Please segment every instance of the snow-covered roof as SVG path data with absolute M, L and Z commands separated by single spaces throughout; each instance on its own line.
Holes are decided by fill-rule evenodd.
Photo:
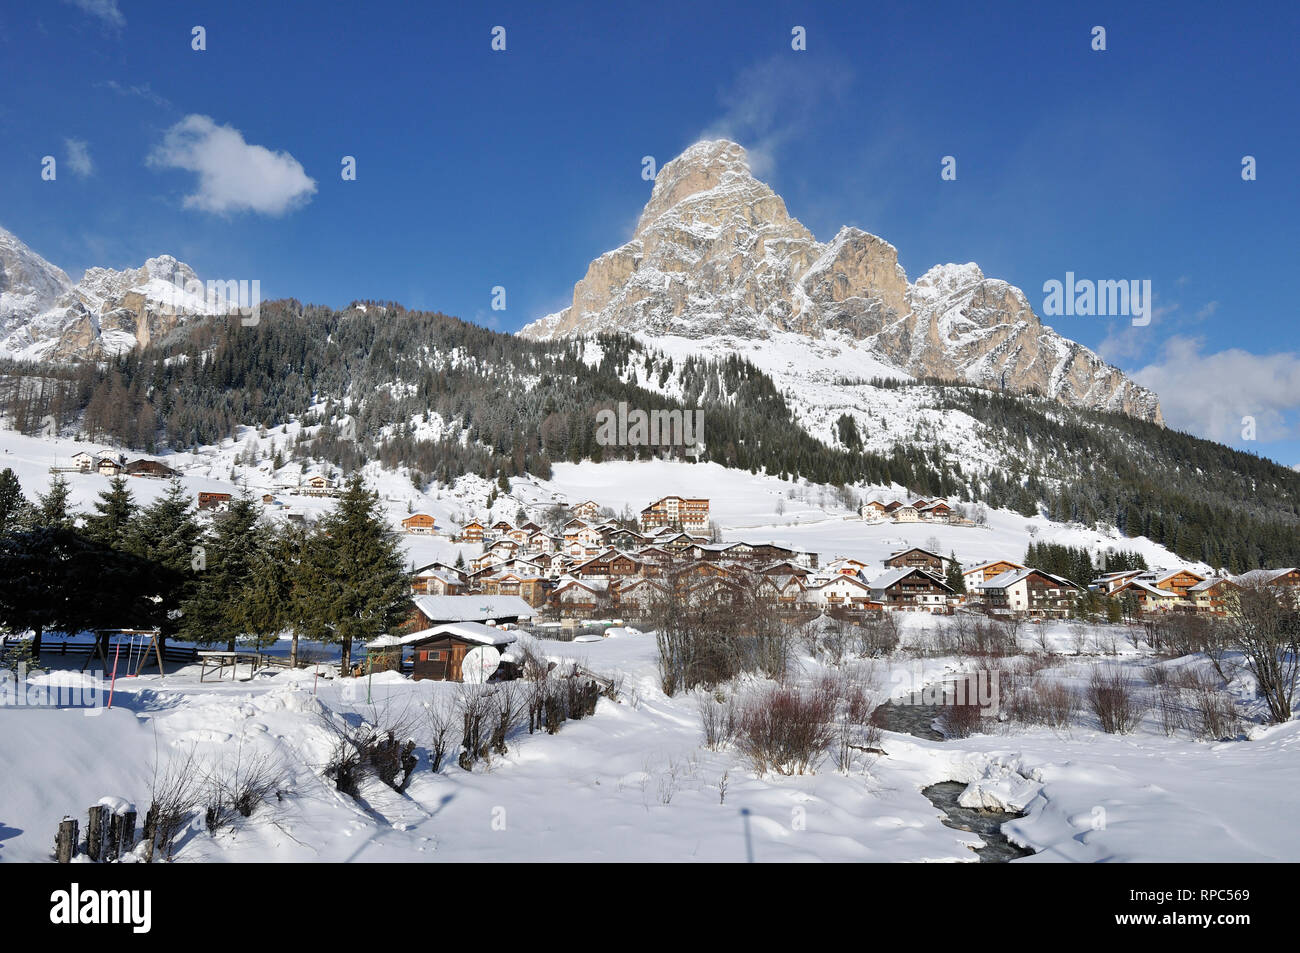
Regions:
M 381 648 L 412 644 L 429 640 L 444 635 L 451 635 L 462 640 L 484 645 L 503 645 L 515 642 L 517 638 L 516 634 L 477 622 L 456 622 L 438 625 L 401 636 L 383 635 L 367 644 L 367 648 Z
M 1233 581 L 1238 584 L 1247 585 L 1270 584 L 1292 572 L 1297 570 L 1293 567 L 1277 569 L 1262 569 L 1252 570 L 1234 577 Z
M 984 570 L 991 566 L 998 564 L 1006 564 L 1020 569 L 1027 568 L 1009 559 L 996 559 L 968 569 L 964 571 L 963 575 L 967 575 Z
M 533 618 L 537 613 L 526 601 L 517 596 L 471 595 L 445 596 L 435 595 L 418 595 L 413 597 L 413 602 L 423 615 L 433 622 L 452 622 L 483 621 L 502 618 Z
M 889 570 L 872 580 L 869 587 L 873 590 L 883 590 L 910 575 L 918 573 L 935 582 L 946 587 L 944 580 L 932 573 L 918 567 L 904 567 Z
M 975 588 L 982 589 L 1002 589 L 1015 584 L 1034 574 L 1042 576 L 1066 588 L 1079 588 L 1076 584 L 1069 580 L 1041 570 L 1032 568 L 1024 568 L 1016 570 L 1008 570 L 982 583 L 975 584 Z

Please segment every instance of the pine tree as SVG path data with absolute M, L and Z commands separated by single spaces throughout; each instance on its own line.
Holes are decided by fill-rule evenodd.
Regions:
M 61 529 L 71 529 L 75 523 L 75 517 L 69 510 L 70 487 L 62 474 L 55 474 L 51 479 L 49 490 L 43 495 L 39 494 L 33 517 L 33 526 Z
M 951 551 L 946 570 L 945 582 L 954 592 L 962 594 L 967 592 L 962 565 L 955 555 L 955 551 Z
M 205 551 L 202 566 L 197 573 L 193 593 L 182 606 L 182 620 L 179 634 L 188 641 L 200 644 L 226 643 L 227 651 L 235 651 L 237 640 L 246 633 L 243 596 L 245 589 L 252 583 L 258 549 L 264 548 L 265 531 L 259 526 L 260 510 L 251 497 L 245 494 L 234 499 L 226 511 L 216 514 L 209 529 L 199 541 Z
M 178 480 L 172 480 L 164 494 L 142 510 L 133 521 L 126 542 L 127 552 L 154 564 L 167 575 L 170 585 L 154 594 L 160 599 L 160 648 L 165 648 L 165 638 L 176 633 L 180 626 L 182 605 L 192 597 L 196 584 L 196 574 L 207 557 L 198 548 L 202 531 L 196 520 L 188 494 Z
M 299 638 L 303 630 L 300 607 L 302 601 L 297 588 L 306 532 L 290 522 L 276 527 L 270 527 L 258 536 L 258 545 L 252 555 L 253 572 L 237 597 L 241 607 L 241 618 L 245 631 L 257 637 L 259 644 L 267 644 L 286 628 L 290 628 L 292 638 L 290 656 L 291 665 L 297 667 Z
M 86 518 L 86 536 L 92 540 L 115 549 L 124 549 L 129 534 L 131 521 L 138 510 L 125 477 L 119 476 L 112 479 L 108 489 L 102 492 L 94 505 L 96 513 Z
M 351 477 L 335 509 L 320 521 L 303 551 L 303 568 L 298 584 L 302 587 L 304 618 L 321 640 L 341 646 L 343 672 L 350 668 L 353 641 L 373 639 L 400 621 L 409 602 L 410 582 L 400 544 L 382 512 L 377 495 L 366 489 L 359 475 Z
M 30 507 L 22 491 L 20 483 L 12 468 L 5 468 L 0 474 L 0 538 L 18 530 L 27 521 Z

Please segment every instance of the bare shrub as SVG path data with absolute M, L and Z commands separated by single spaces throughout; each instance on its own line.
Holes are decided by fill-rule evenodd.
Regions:
M 847 775 L 861 755 L 876 755 L 880 750 L 881 728 L 872 723 L 871 716 L 875 706 L 873 697 L 868 693 L 868 682 L 858 672 L 842 674 L 834 683 L 824 685 L 821 690 L 835 697 L 836 707 L 832 753 L 836 769 Z
M 1195 654 L 1205 651 L 1209 643 L 1211 623 L 1206 617 L 1188 613 L 1168 613 L 1152 620 L 1152 639 L 1163 653 L 1172 657 L 1178 657 Z
M 1179 729 L 1187 727 L 1185 713 L 1181 701 L 1181 693 L 1177 688 L 1167 682 L 1156 683 L 1155 705 L 1160 719 L 1161 729 L 1166 736 L 1173 736 Z
M 428 741 L 427 748 L 431 770 L 435 773 L 439 772 L 444 761 L 452 746 L 457 724 L 455 704 L 445 697 L 438 697 L 426 706 L 426 737 Z
M 1088 630 L 1086 626 L 1080 623 L 1073 623 L 1069 625 L 1070 641 L 1075 655 L 1080 656 L 1084 653 L 1087 647 L 1088 635 Z
M 1239 647 L 1244 657 L 1244 666 L 1255 679 L 1257 695 L 1265 701 L 1272 723 L 1282 723 L 1290 720 L 1293 711 L 1300 665 L 1300 587 L 1284 586 L 1244 585 L 1228 597 L 1228 613 L 1225 619 L 1226 638 Z
M 417 719 L 408 708 L 396 709 L 376 705 L 371 707 L 369 720 L 364 718 L 357 724 L 327 712 L 321 714 L 320 723 L 334 735 L 335 743 L 323 774 L 335 782 L 336 789 L 354 798 L 359 797 L 361 782 L 370 775 L 399 791 L 404 791 L 418 760 L 414 753 Z
M 705 747 L 712 751 L 718 751 L 734 742 L 738 726 L 738 710 L 734 697 L 720 698 L 701 691 L 697 702 L 703 730 Z
M 1218 690 L 1199 690 L 1194 695 L 1193 712 L 1196 718 L 1195 729 L 1199 737 L 1205 740 L 1222 741 L 1235 739 L 1242 732 L 1242 722 L 1232 697 Z
M 146 813 L 142 834 L 145 862 L 152 862 L 159 853 L 163 860 L 170 861 L 174 854 L 176 836 L 183 830 L 199 799 L 201 775 L 197 769 L 195 750 L 193 746 L 184 756 L 172 755 L 164 768 L 160 766 L 156 755 L 153 763 L 150 790 L 150 807 Z
M 236 817 L 248 818 L 264 802 L 284 784 L 285 771 L 279 762 L 246 756 L 242 738 L 233 757 L 225 759 L 210 768 L 199 783 L 203 792 L 204 819 L 208 830 L 214 834 L 222 828 L 232 826 Z
M 777 686 L 753 695 L 744 703 L 739 722 L 736 745 L 750 760 L 759 776 L 771 769 L 782 775 L 802 774 L 814 771 L 834 738 L 835 696 L 820 686 L 809 689 Z
M 1144 679 L 1150 687 L 1157 688 L 1165 686 L 1170 683 L 1170 674 L 1168 669 L 1160 665 L 1147 665 L 1142 670 L 1142 674 Z
M 945 702 L 937 719 L 939 728 L 946 738 L 964 738 L 979 732 L 984 711 L 978 703 L 966 699 L 959 702 L 954 700 L 951 704 Z
M 865 658 L 880 658 L 889 656 L 896 651 L 901 639 L 896 613 L 882 612 L 877 617 L 869 620 L 859 628 L 860 640 L 858 651 L 859 656 Z
M 457 761 L 462 769 L 470 772 L 476 762 L 490 760 L 490 738 L 493 728 L 495 706 L 490 688 L 485 685 L 462 683 L 456 696 L 456 708 L 461 726 L 461 752 Z
M 1045 656 L 1053 654 L 1052 648 L 1049 636 L 1049 627 L 1045 625 L 1035 627 L 1034 638 L 1040 652 Z
M 1092 673 L 1086 695 L 1088 707 L 1097 716 L 1102 730 L 1108 733 L 1127 734 L 1136 728 L 1146 708 L 1143 698 L 1126 672 L 1115 666 L 1097 666 Z
M 1047 727 L 1054 730 L 1068 729 L 1076 720 L 1081 704 L 1078 694 L 1067 683 L 1054 679 L 1047 679 L 1034 676 L 1027 688 L 1015 692 L 1012 696 L 1008 714 L 1013 720 L 1025 724 Z
M 526 690 L 513 681 L 498 684 L 492 696 L 494 707 L 490 744 L 493 752 L 503 756 L 508 751 L 506 742 L 507 736 L 524 722 L 527 709 Z

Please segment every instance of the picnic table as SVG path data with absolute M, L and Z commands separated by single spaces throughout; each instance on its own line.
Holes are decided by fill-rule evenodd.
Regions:
M 226 668 L 230 668 L 232 681 L 236 680 L 238 665 L 242 663 L 249 665 L 249 679 L 260 668 L 268 666 L 287 667 L 288 661 L 275 656 L 268 656 L 259 651 L 238 650 L 234 651 L 220 650 L 198 650 L 197 655 L 201 665 L 200 682 L 206 681 L 206 675 L 211 671 L 215 672 L 219 681 L 222 677 Z

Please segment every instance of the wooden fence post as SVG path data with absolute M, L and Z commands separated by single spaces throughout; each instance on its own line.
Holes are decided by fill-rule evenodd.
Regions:
M 65 816 L 59 826 L 56 839 L 56 861 L 63 864 L 70 863 L 76 852 L 79 826 L 77 821 L 73 818 Z
M 105 829 L 104 821 L 108 811 L 107 807 L 103 805 L 94 805 L 89 810 L 89 818 L 87 832 L 87 853 L 91 860 L 96 862 L 100 860 L 103 852 Z
M 121 815 L 118 846 L 118 856 L 131 852 L 135 845 L 135 830 L 137 818 L 137 811 L 132 807 Z
M 146 845 L 144 859 L 146 863 L 152 863 L 156 845 L 158 805 L 155 801 L 147 811 L 143 827 L 142 836 Z

